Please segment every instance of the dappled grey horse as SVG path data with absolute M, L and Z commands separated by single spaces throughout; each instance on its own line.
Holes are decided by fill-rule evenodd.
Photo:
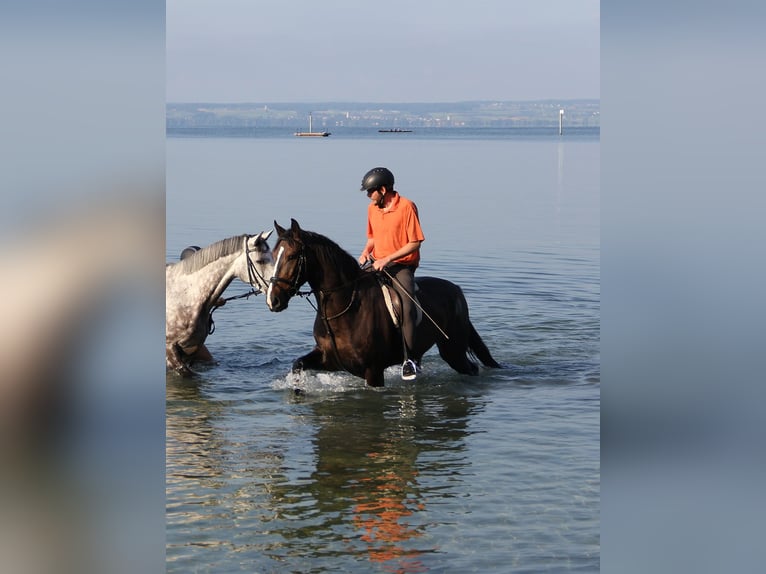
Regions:
M 253 288 L 247 295 L 260 293 L 266 289 L 273 272 L 273 258 L 267 240 L 272 231 L 268 231 L 253 235 L 238 235 L 221 240 L 201 249 L 180 261 L 166 264 L 166 366 L 184 376 L 195 374 L 189 366 L 195 362 L 212 362 L 212 358 L 203 344 L 211 331 L 211 312 L 226 301 L 221 296 L 232 281 L 237 278 Z

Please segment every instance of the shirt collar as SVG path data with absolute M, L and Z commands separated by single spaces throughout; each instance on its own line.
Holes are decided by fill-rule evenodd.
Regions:
M 396 210 L 400 201 L 400 196 L 397 191 L 393 191 L 393 198 L 390 204 L 386 207 L 378 208 L 382 211 L 387 212 Z

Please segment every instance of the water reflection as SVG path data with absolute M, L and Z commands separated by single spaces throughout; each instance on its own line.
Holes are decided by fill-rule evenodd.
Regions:
M 311 500 L 312 504 L 292 505 L 293 518 L 314 525 L 284 532 L 285 538 L 292 539 L 309 555 L 328 555 L 328 543 L 335 542 L 336 553 L 365 559 L 391 572 L 423 572 L 429 570 L 423 561 L 424 554 L 439 551 L 433 541 L 425 536 L 428 523 L 426 516 L 427 507 L 435 498 L 449 495 L 443 484 L 437 485 L 448 471 L 453 488 L 459 488 L 460 468 L 467 466 L 462 453 L 470 415 L 479 407 L 476 400 L 449 394 L 423 395 L 415 391 L 402 390 L 389 393 L 368 392 L 312 403 L 310 407 L 317 427 L 313 442 L 316 465 L 307 485 L 284 483 L 276 489 L 282 500 Z M 421 460 L 425 454 L 439 452 L 444 456 L 428 456 L 425 465 Z M 316 511 L 324 518 L 316 523 Z
M 246 516 L 260 511 L 269 515 L 270 498 L 262 486 L 282 474 L 283 456 L 281 450 L 271 444 L 264 448 L 251 450 L 246 442 L 239 439 L 235 430 L 226 423 L 232 412 L 232 405 L 226 401 L 214 400 L 204 392 L 204 385 L 169 378 L 166 387 L 166 508 L 167 540 L 167 571 L 189 571 L 189 564 L 206 564 L 209 560 L 204 553 L 213 549 L 227 549 L 231 546 L 233 521 L 240 514 Z
M 209 512 L 206 502 L 209 492 L 217 490 L 224 486 L 226 479 L 220 460 L 224 439 L 216 429 L 213 422 L 221 413 L 220 406 L 205 399 L 200 393 L 198 386 L 192 382 L 173 384 L 169 378 L 166 391 L 166 524 L 172 528 L 172 535 L 167 538 L 167 558 L 169 565 L 177 558 L 173 552 L 175 546 L 183 547 L 188 542 L 199 544 L 201 539 L 207 538 L 202 531 Z
M 173 462 L 172 471 L 167 473 L 167 480 L 169 484 L 176 478 L 194 478 L 209 485 L 215 485 L 215 479 L 222 476 L 220 465 L 215 462 L 220 455 L 225 439 L 216 431 L 212 421 L 221 415 L 221 406 L 204 398 L 197 384 L 185 382 L 175 384 L 169 383 L 166 387 L 166 459 Z
M 427 530 L 439 521 L 433 511 L 444 499 L 458 496 L 467 488 L 464 481 L 471 468 L 465 443 L 472 415 L 485 407 L 482 395 L 462 396 L 456 389 L 435 385 L 332 393 L 316 398 L 266 404 L 212 399 L 194 385 L 167 382 L 167 455 L 168 571 L 187 571 L 208 562 L 217 554 L 225 564 L 233 552 L 238 563 L 255 571 L 337 569 L 339 562 L 354 570 L 380 569 L 392 572 L 428 572 L 428 554 L 441 551 L 434 537 Z M 243 417 L 241 412 L 253 409 L 253 417 Z

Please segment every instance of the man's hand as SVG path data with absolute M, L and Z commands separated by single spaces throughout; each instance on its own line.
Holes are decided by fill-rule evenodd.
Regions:
M 381 271 L 386 267 L 387 267 L 390 262 L 390 258 L 382 258 L 374 261 L 372 265 L 373 265 L 373 268 L 377 271 Z

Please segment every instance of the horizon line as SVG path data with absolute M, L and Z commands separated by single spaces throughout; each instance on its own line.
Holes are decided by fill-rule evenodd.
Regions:
M 328 100 L 300 101 L 255 100 L 243 101 L 186 100 L 166 100 L 165 104 L 248 104 L 309 105 L 326 104 L 330 103 L 337 104 L 362 104 L 383 105 L 424 104 L 428 105 L 443 104 L 455 104 L 497 102 L 525 103 L 544 102 L 600 101 L 600 97 L 596 98 L 588 97 L 573 97 L 571 98 L 560 98 L 518 99 L 520 100 L 508 99 L 477 99 L 442 101 L 424 101 L 420 100 L 391 102 L 387 101 L 347 100 L 332 99 Z

